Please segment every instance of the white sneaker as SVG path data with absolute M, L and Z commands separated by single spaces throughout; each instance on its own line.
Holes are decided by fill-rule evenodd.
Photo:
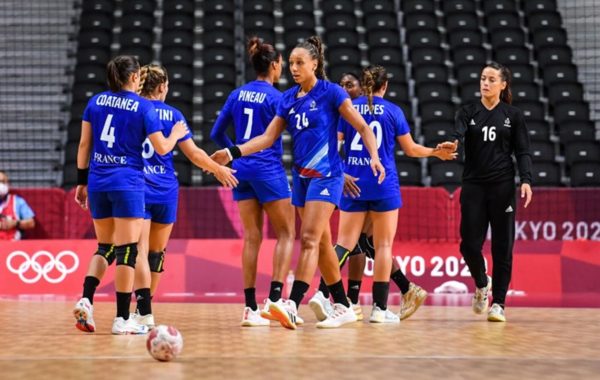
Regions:
M 311 309 L 314 313 L 318 321 L 323 321 L 333 312 L 333 308 L 330 300 L 324 296 L 324 294 L 319 290 L 309 301 L 309 305 Z
M 493 302 L 492 306 L 489 311 L 488 314 L 487 320 L 493 322 L 506 322 L 506 318 L 505 316 L 504 309 L 498 304 Z
M 374 305 L 371 314 L 369 322 L 374 323 L 387 323 L 400 324 L 400 317 L 392 312 L 388 309 L 384 310 L 380 309 L 379 307 Z
M 487 276 L 488 282 L 486 287 L 482 288 L 477 288 L 474 294 L 472 302 L 472 307 L 473 311 L 477 314 L 482 314 L 487 312 L 489 306 L 488 299 L 488 294 L 492 286 L 492 280 L 490 276 Z
M 142 335 L 148 333 L 148 327 L 139 323 L 132 318 L 126 320 L 121 317 L 116 317 L 113 322 L 112 330 L 112 334 L 117 335 L 122 335 L 137 334 Z
M 80 330 L 86 332 L 95 332 L 95 323 L 93 319 L 93 306 L 90 302 L 88 298 L 81 298 L 76 304 L 73 310 L 73 314 L 76 320 L 76 327 Z
M 284 327 L 290 329 L 296 329 L 298 316 L 296 305 L 293 301 L 280 299 L 276 302 L 271 302 L 269 309 L 270 314 Z
M 143 315 L 143 316 L 138 313 L 140 312 L 136 310 L 136 312 L 132 313 L 130 313 L 130 319 L 134 320 L 138 323 L 147 326 L 149 330 L 153 329 L 155 326 L 155 322 L 152 314 Z
M 400 321 L 408 318 L 415 313 L 418 308 L 422 305 L 426 298 L 428 294 L 426 291 L 419 286 L 411 282 L 409 286 L 409 291 L 402 295 L 402 302 L 400 314 Z
M 270 305 L 274 303 L 276 303 L 267 298 L 264 302 L 265 306 L 261 312 L 261 317 L 272 321 L 276 321 L 279 322 L 279 321 L 276 317 L 271 314 L 270 309 Z M 296 315 L 296 325 L 302 325 L 304 324 L 304 320 L 299 316 L 301 315 Z M 283 302 L 282 298 L 276 302 Z
M 364 318 L 361 307 L 360 302 L 356 304 L 353 304 L 348 298 L 348 301 L 354 312 L 357 318 L 357 321 L 362 321 Z
M 248 327 L 270 326 L 270 321 L 262 317 L 259 308 L 255 311 L 249 307 L 245 307 L 243 313 L 242 321 L 241 322 L 241 326 Z
M 316 324 L 316 327 L 321 328 L 337 328 L 349 323 L 355 322 L 357 321 L 357 317 L 352 307 L 347 307 L 342 304 L 333 304 L 333 312 L 324 320 Z

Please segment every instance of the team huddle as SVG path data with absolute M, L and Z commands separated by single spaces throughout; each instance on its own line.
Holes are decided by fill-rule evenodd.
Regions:
M 391 257 L 402 199 L 395 160 L 396 142 L 408 157 L 435 157 L 442 160 L 455 160 L 459 144 L 466 144 L 465 172 L 471 167 L 469 180 L 481 186 L 479 167 L 468 164 L 482 149 L 470 151 L 472 135 L 469 124 L 458 130 L 457 139 L 429 148 L 415 142 L 401 108 L 384 99 L 389 81 L 384 66 L 366 66 L 359 75 L 348 73 L 341 78 L 341 86 L 327 80 L 324 70 L 323 46 L 317 36 L 298 44 L 289 55 L 289 69 L 296 85 L 281 94 L 274 86 L 282 74 L 283 56 L 272 46 L 254 37 L 248 41 L 248 54 L 257 78 L 230 93 L 215 123 L 210 137 L 223 148 L 210 156 L 195 145 L 182 113 L 164 103 L 168 90 L 167 69 L 156 65 L 140 66 L 135 57 L 116 56 L 107 66 L 110 91 L 93 96 L 84 112 L 78 160 L 77 203 L 91 211 L 98 243 L 84 282 L 82 297 L 73 309 L 78 329 L 94 333 L 93 296 L 108 266 L 116 260 L 115 280 L 117 312 L 112 329 L 113 334 L 144 334 L 155 325 L 150 303 L 164 269 L 165 251 L 176 216 L 178 188 L 171 151 L 177 145 L 195 165 L 213 174 L 224 186 L 231 187 L 245 231 L 242 261 L 245 301 L 241 326 L 268 326 L 272 320 L 291 330 L 304 322 L 297 312 L 318 267 L 322 276 L 319 288 L 308 303 L 318 319 L 318 328 L 335 328 L 364 319 L 358 297 L 367 256 L 374 260 L 373 304 L 370 323 L 396 323 L 411 316 L 426 299 L 427 292 L 407 279 Z M 258 254 L 262 238 L 263 210 L 268 216 L 277 237 L 269 296 L 262 308 L 257 306 L 255 286 Z M 491 112 L 510 112 L 513 119 L 520 117 L 517 109 L 507 104 L 502 108 L 493 103 L 511 82 L 505 73 L 488 65 L 482 73 L 482 87 L 490 88 L 490 95 L 482 95 L 482 106 Z M 492 288 L 480 261 L 479 227 L 467 261 L 478 287 L 472 305 L 477 314 L 488 310 L 487 292 Z M 487 320 L 504 321 L 504 302 L 511 270 L 496 272 L 496 256 L 503 265 L 512 258 L 512 239 L 509 246 L 493 250 L 495 281 L 502 278 L 502 286 L 494 291 L 494 301 Z M 527 132 L 523 122 L 499 138 L 517 142 L 516 154 L 522 181 L 521 193 L 530 201 L 528 139 L 521 144 L 509 134 Z M 303 222 L 298 234 L 301 250 L 289 299 L 282 299 L 283 279 L 288 272 L 296 233 L 294 207 Z M 289 131 L 294 146 L 291 189 L 282 162 L 282 132 Z M 393 313 L 387 306 L 390 278 L 397 284 L 403 296 L 400 314 Z M 484 148 L 512 164 L 513 146 L 499 141 Z M 484 182 L 513 180 L 512 197 L 506 195 L 506 202 L 514 202 L 514 170 L 506 170 L 500 178 L 484 178 Z M 337 241 L 333 244 L 329 221 L 337 206 L 340 212 Z M 349 261 L 347 293 L 339 270 Z M 135 288 L 137 302 L 136 313 L 130 313 L 131 292 Z M 494 216 L 477 215 L 478 226 L 487 222 Z M 235 128 L 235 143 L 225 133 L 230 125 Z M 497 234 L 510 239 L 512 229 Z M 512 191 L 507 187 L 496 192 L 506 194 Z

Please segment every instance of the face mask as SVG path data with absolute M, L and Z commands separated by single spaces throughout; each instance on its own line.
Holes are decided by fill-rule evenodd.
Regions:
M 9 189 L 8 185 L 4 183 L 0 183 L 0 197 L 3 197 L 8 193 Z

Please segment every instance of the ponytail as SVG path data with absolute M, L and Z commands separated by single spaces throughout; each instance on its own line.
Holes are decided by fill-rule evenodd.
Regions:
M 148 97 L 153 94 L 157 87 L 162 84 L 166 83 L 168 80 L 168 75 L 166 69 L 162 66 L 153 64 L 149 64 L 142 67 L 140 73 L 140 84 L 137 91 L 141 96 Z
M 322 79 L 326 80 L 327 78 L 324 67 L 324 50 L 322 42 L 319 36 L 311 36 L 305 41 L 300 43 L 295 47 L 299 48 L 303 48 L 307 50 L 312 59 L 314 59 L 318 62 L 315 74 L 318 79 Z
M 266 75 L 269 73 L 270 66 L 272 62 L 277 62 L 281 55 L 271 44 L 262 42 L 256 35 L 248 40 L 247 50 L 251 64 L 257 75 L 261 76 Z
M 139 71 L 140 69 L 140 65 L 138 61 L 135 57 L 123 55 L 125 56 L 118 56 L 109 61 L 107 65 L 107 82 L 109 87 L 112 92 L 118 92 L 125 86 L 130 79 L 131 75 Z
M 388 81 L 386 69 L 382 66 L 378 65 L 371 65 L 363 69 L 361 77 L 361 86 L 365 95 L 367 96 L 368 100 L 368 104 L 370 112 L 373 113 L 373 93 L 380 90 Z

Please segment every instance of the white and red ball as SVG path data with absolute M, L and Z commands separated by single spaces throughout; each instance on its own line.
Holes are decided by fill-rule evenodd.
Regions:
M 181 353 L 183 346 L 183 338 L 179 331 L 174 326 L 158 325 L 148 333 L 146 346 L 148 351 L 153 358 L 160 361 L 169 361 L 175 358 Z

